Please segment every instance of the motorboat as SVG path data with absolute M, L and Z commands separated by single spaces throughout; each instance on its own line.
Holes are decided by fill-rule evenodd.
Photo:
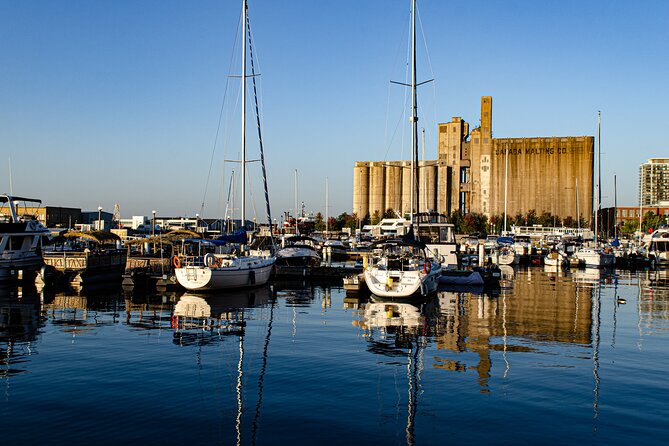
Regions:
M 311 237 L 298 235 L 284 239 L 283 247 L 278 250 L 276 254 L 276 264 L 282 266 L 319 266 L 322 259 L 319 253 L 319 249 L 317 241 Z
M 544 258 L 544 265 L 548 266 L 559 267 L 563 266 L 568 264 L 568 258 L 565 252 L 556 249 L 552 249 Z
M 33 216 L 22 215 L 18 212 L 21 206 L 27 203 L 41 203 L 40 199 L 17 197 L 2 193 L 0 197 L 0 280 L 8 280 L 14 273 L 26 271 L 38 271 L 42 265 L 42 237 L 49 235 L 49 230 Z
M 584 247 L 576 251 L 574 255 L 575 258 L 584 263 L 585 267 L 592 267 L 596 268 L 605 267 L 613 267 L 615 264 L 615 256 L 612 252 L 610 253 L 604 251 L 598 248 L 592 248 Z
M 429 252 L 439 258 L 444 269 L 452 269 L 457 268 L 458 263 L 454 224 L 450 223 L 447 216 L 434 212 L 426 212 L 424 213 L 419 213 L 414 217 L 418 227 L 417 231 L 419 240 L 425 244 Z
M 647 248 L 648 255 L 651 260 L 655 259 L 655 265 L 661 268 L 665 268 L 669 266 L 669 228 L 665 227 L 654 230 L 650 235 L 645 237 L 644 241 Z
M 493 286 L 498 285 L 501 278 L 501 273 L 500 268 L 496 265 L 491 265 L 487 267 L 475 267 L 470 270 L 461 270 L 443 269 L 441 277 L 439 279 L 440 284 L 445 285 L 478 286 Z
M 513 239 L 509 237 L 499 237 L 497 240 L 498 245 L 491 255 L 492 262 L 498 265 L 515 265 L 519 264 L 520 257 L 513 247 Z

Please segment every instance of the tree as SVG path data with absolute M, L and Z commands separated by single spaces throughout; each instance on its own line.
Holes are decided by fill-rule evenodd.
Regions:
M 318 212 L 315 217 L 315 230 L 318 231 L 324 231 L 325 229 L 325 225 L 324 221 L 323 216 L 320 211 Z

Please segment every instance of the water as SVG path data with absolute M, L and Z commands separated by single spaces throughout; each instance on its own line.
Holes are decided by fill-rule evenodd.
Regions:
M 535 268 L 512 271 L 497 295 L 442 291 L 434 298 L 414 306 L 347 297 L 343 288 L 284 283 L 248 292 L 208 296 L 174 293 L 146 297 L 111 293 L 87 296 L 39 294 L 28 290 L 2 290 L 0 301 L 0 416 L 5 444 L 191 444 L 432 444 L 458 442 L 494 444 L 565 443 L 647 444 L 664 442 L 669 434 L 669 386 L 665 375 L 669 367 L 669 279 L 667 272 L 602 274 L 596 271 L 556 273 Z

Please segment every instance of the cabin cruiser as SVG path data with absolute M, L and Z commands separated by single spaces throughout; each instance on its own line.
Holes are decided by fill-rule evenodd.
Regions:
M 288 237 L 284 239 L 282 248 L 277 251 L 276 256 L 276 264 L 280 266 L 319 266 L 322 259 L 319 251 L 318 242 L 310 236 L 297 236 Z
M 419 240 L 425 244 L 427 249 L 441 261 L 442 267 L 449 268 L 457 268 L 458 261 L 457 256 L 457 246 L 455 236 L 454 224 L 448 222 L 448 218 L 444 215 L 435 212 L 417 213 L 414 220 L 417 222 Z
M 584 247 L 576 251 L 577 252 L 573 256 L 588 267 L 592 267 L 596 268 L 603 267 L 613 267 L 615 264 L 615 255 L 611 252 L 605 252 L 604 250 L 597 248 L 592 248 Z
M 519 263 L 520 257 L 513 247 L 515 241 L 510 237 L 499 237 L 497 240 L 497 246 L 491 255 L 492 262 L 498 265 L 518 265 Z
M 25 215 L 19 215 L 20 205 L 28 203 L 42 203 L 39 199 L 16 197 L 4 193 L 0 197 L 0 280 L 5 280 L 10 278 L 15 271 L 38 271 L 42 265 L 42 257 L 41 253 L 43 236 L 48 236 L 49 232 L 47 228 L 34 217 Z
M 656 266 L 666 268 L 669 264 L 669 228 L 663 227 L 656 230 L 650 235 L 645 237 L 644 240 L 648 252 L 649 258 L 654 258 Z

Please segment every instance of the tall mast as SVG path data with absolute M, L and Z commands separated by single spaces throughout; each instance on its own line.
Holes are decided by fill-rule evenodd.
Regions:
M 294 190 L 295 189 L 294 193 L 295 195 L 295 225 L 296 235 L 297 235 L 299 231 L 298 224 L 298 197 L 297 193 L 298 189 L 297 181 L 298 181 L 297 173 L 299 172 L 295 168 Z
M 507 142 L 505 153 L 505 169 L 504 192 L 504 226 L 503 231 L 506 232 L 507 230 L 507 203 L 508 181 L 508 153 L 509 151 L 508 144 Z
M 602 112 L 598 111 L 598 137 L 597 166 L 596 193 L 596 202 L 594 224 L 594 240 L 595 246 L 597 245 L 598 221 L 598 214 L 601 200 L 600 183 L 600 174 L 601 162 L 600 158 L 601 154 L 601 113 Z
M 326 180 L 325 197 L 325 207 L 326 227 L 326 236 L 329 231 L 328 220 L 329 220 L 328 209 L 328 177 L 326 177 L 325 182 Z
M 410 120 L 412 124 L 412 136 L 411 140 L 412 154 L 412 174 L 411 197 L 411 224 L 414 220 L 414 213 L 416 210 L 418 199 L 418 174 L 417 170 L 418 150 L 418 127 L 417 104 L 416 65 L 416 0 L 412 0 L 412 78 L 411 82 L 412 96 L 412 108 Z
M 617 239 L 617 179 L 615 174 L 614 177 L 614 240 Z
M 241 147 L 242 151 L 241 156 L 241 182 L 242 186 L 241 191 L 241 226 L 245 228 L 246 216 L 245 189 L 246 185 L 246 76 L 246 62 L 247 40 L 246 30 L 247 14 L 247 1 L 243 0 L 243 15 L 242 20 L 243 38 L 242 61 L 242 102 L 241 100 L 242 115 L 241 130 L 242 134 Z

